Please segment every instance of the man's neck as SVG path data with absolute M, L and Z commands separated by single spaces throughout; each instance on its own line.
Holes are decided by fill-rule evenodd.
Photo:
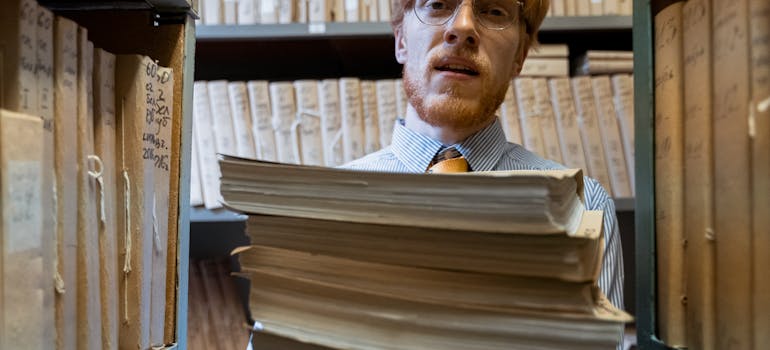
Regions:
M 446 146 L 456 144 L 464 140 L 485 127 L 494 121 L 493 117 L 487 122 L 475 128 L 459 129 L 454 128 L 430 125 L 422 119 L 411 105 L 408 105 L 403 125 L 409 129 L 439 141 Z

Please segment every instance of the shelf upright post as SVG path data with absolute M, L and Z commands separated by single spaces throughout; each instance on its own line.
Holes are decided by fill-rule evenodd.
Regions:
M 637 299 L 636 314 L 637 339 L 640 349 L 670 349 L 657 336 L 656 312 L 657 308 L 656 266 L 654 172 L 654 56 L 652 11 L 650 0 L 634 0 L 633 17 L 634 85 L 635 145 L 636 197 L 635 213 L 636 241 L 636 295 Z

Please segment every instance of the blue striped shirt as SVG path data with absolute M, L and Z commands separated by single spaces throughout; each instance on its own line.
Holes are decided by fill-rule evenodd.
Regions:
M 472 171 L 512 170 L 530 170 L 563 169 L 562 165 L 540 157 L 519 145 L 507 142 L 500 122 L 496 119 L 493 123 L 458 144 L 452 145 L 465 157 Z M 444 148 L 440 142 L 405 127 L 401 119 L 394 127 L 391 145 L 342 166 L 354 170 L 396 172 L 424 173 L 436 152 Z M 614 202 L 601 185 L 596 180 L 586 177 L 584 183 L 585 204 L 589 210 L 604 210 L 604 227 L 605 249 L 598 285 L 611 302 L 618 308 L 623 309 L 623 260 Z

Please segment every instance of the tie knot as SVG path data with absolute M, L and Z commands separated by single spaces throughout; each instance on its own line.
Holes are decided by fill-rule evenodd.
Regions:
M 448 147 L 438 152 L 434 157 L 427 169 L 426 173 L 446 173 L 469 172 L 469 167 L 467 161 L 455 147 Z

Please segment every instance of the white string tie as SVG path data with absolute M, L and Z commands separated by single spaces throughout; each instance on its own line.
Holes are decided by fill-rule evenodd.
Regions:
M 251 331 L 250 333 L 249 340 L 247 345 L 246 350 L 253 350 L 252 343 L 253 337 L 255 332 L 261 331 L 263 330 L 263 326 L 260 322 L 256 321 L 255 321 Z
M 761 112 L 765 112 L 769 110 L 770 108 L 770 97 L 768 97 L 763 100 L 757 103 L 757 111 Z
M 91 161 L 89 168 L 91 164 L 95 165 L 98 170 L 89 170 L 88 173 L 92 178 L 96 179 L 97 182 L 100 188 L 100 219 L 102 224 L 106 224 L 105 196 L 105 190 L 103 174 L 103 170 L 104 168 L 102 160 L 96 155 L 89 155 L 87 159 Z
M 55 291 L 59 294 L 64 294 L 66 290 L 64 281 L 59 270 L 59 266 L 58 249 L 55 249 L 54 252 L 55 256 L 54 261 L 54 283 Z M 52 187 L 52 199 L 54 204 L 53 208 L 57 208 L 54 212 L 53 219 L 53 227 L 58 227 L 58 217 L 55 212 L 58 211 L 58 193 L 55 183 Z M 58 236 L 53 238 L 58 240 Z
M 292 152 L 294 154 L 294 158 L 298 164 L 302 164 L 302 161 L 300 153 L 301 143 L 300 135 L 298 131 L 300 124 L 301 126 L 301 121 L 298 114 L 296 119 L 293 122 L 290 127 L 290 133 L 294 139 L 295 142 L 293 143 Z
M 124 212 L 125 216 L 125 250 L 124 265 L 123 269 L 125 282 L 124 285 L 124 318 L 125 322 L 129 322 L 128 309 L 128 274 L 132 271 L 131 262 L 131 252 L 132 248 L 131 231 L 131 192 L 130 179 L 127 170 L 123 170 L 124 184 L 125 210 Z
M 330 151 L 332 154 L 336 154 L 339 152 L 334 152 L 335 147 L 340 147 L 343 151 L 342 153 L 344 154 L 344 150 L 343 137 L 344 133 L 342 129 L 343 128 L 340 128 L 332 139 L 332 141 L 330 145 Z M 342 164 L 333 164 L 336 166 Z
M 154 238 L 155 248 L 156 252 L 159 254 L 162 252 L 160 236 L 160 230 L 158 226 L 157 213 L 157 209 L 156 202 L 157 198 L 153 196 L 153 207 L 152 209 Z
M 302 164 L 310 160 L 301 160 L 300 155 L 300 149 L 302 149 L 301 142 L 301 134 L 298 130 L 303 123 L 303 117 L 316 118 L 319 122 L 320 126 L 322 116 L 318 111 L 305 108 L 299 108 L 296 114 L 296 118 L 294 122 L 291 127 L 292 128 L 292 132 L 295 137 L 297 141 L 297 147 L 294 148 L 294 151 L 296 158 L 300 164 Z

